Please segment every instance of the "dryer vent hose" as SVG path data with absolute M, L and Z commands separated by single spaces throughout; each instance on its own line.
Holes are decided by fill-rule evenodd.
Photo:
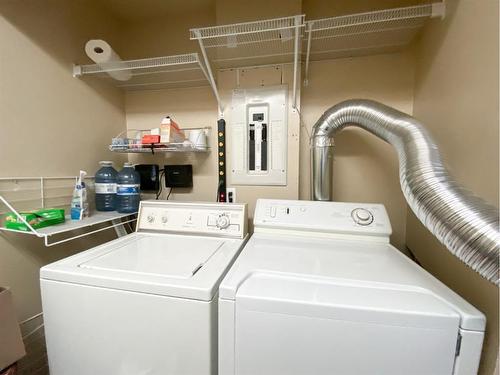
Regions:
M 494 284 L 499 285 L 499 212 L 497 208 L 488 204 L 468 191 L 451 178 L 443 163 L 437 147 L 427 130 L 413 117 L 377 102 L 368 100 L 347 100 L 328 109 L 314 125 L 311 137 L 312 180 L 312 200 L 332 200 L 333 138 L 337 132 L 350 125 L 364 129 L 394 146 L 398 154 L 400 182 L 403 193 L 409 205 L 417 217 L 450 252 L 475 271 Z

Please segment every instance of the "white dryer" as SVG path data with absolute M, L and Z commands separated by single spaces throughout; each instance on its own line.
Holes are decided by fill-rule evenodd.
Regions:
M 383 205 L 300 201 L 258 200 L 254 219 L 255 232 L 221 284 L 219 292 L 219 375 L 315 375 L 328 374 L 357 375 L 366 374 L 403 375 L 472 374 L 477 373 L 485 326 L 485 318 L 483 314 L 388 243 L 392 228 Z
M 41 287 L 47 347 L 51 375 L 80 375 L 99 374 L 114 375 L 217 374 L 217 290 L 220 282 L 246 241 L 247 205 L 146 201 L 141 203 L 136 232 L 41 268 Z

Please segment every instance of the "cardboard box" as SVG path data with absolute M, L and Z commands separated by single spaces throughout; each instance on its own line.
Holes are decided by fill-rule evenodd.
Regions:
M 10 290 L 0 286 L 0 366 L 0 370 L 4 369 L 20 359 L 26 354 L 24 345 L 22 339 L 19 325 L 16 316 L 13 304 L 12 297 Z
M 185 134 L 180 128 L 178 124 L 168 116 L 167 116 L 162 119 L 161 123 L 160 128 L 161 143 L 180 143 L 184 142 L 185 138 Z

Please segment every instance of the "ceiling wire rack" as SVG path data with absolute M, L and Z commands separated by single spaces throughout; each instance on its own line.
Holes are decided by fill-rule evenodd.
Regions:
M 74 185 L 78 178 L 74 176 L 65 176 L 61 177 L 8 177 L 0 178 L 0 201 L 9 211 L 0 211 L 0 231 L 31 235 L 44 239 L 44 246 L 50 247 L 110 229 L 114 229 L 119 237 L 127 233 L 124 226 L 136 222 L 136 213 L 101 212 L 93 211 L 90 216 L 81 220 L 71 220 L 68 214 L 64 223 L 35 229 L 20 213 L 37 209 L 49 207 L 67 208 L 71 199 Z M 3 224 L 4 218 L 6 213 L 12 213 L 27 227 L 27 231 L 6 228 Z M 87 188 L 93 189 L 93 177 L 86 177 Z M 92 229 L 82 233 L 78 232 L 84 229 Z M 64 235 L 64 239 L 52 240 L 56 237 L 59 238 Z M 96 225 L 98 229 L 93 229 Z
M 77 65 L 73 65 L 73 76 L 78 77 L 88 75 L 92 75 L 105 78 L 113 81 L 116 86 L 127 91 L 170 89 L 207 86 L 210 85 L 218 101 L 219 101 L 219 95 L 215 86 L 213 86 L 206 69 L 199 57 L 198 53 L 189 53 L 185 54 L 141 59 L 117 61 L 99 64 Z M 131 78 L 125 81 L 115 80 L 107 73 L 111 72 L 130 72 Z
M 198 41 L 209 77 L 215 88 L 216 86 L 211 66 L 217 69 L 235 68 L 256 65 L 276 64 L 293 62 L 293 92 L 292 107 L 296 109 L 297 97 L 297 83 L 302 36 L 302 32 L 305 25 L 305 15 L 294 16 L 271 19 L 249 22 L 190 29 L 190 39 Z M 224 108 L 220 108 L 221 115 Z
M 424 25 L 428 19 L 437 17 L 444 18 L 445 14 L 445 2 L 389 9 L 341 16 L 306 21 L 305 32 L 306 43 L 305 48 L 305 64 L 304 85 L 308 84 L 309 60 L 319 60 L 330 59 L 396 51 L 409 44 Z

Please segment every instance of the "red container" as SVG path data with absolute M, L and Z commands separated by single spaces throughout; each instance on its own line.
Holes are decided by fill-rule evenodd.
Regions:
M 160 143 L 160 135 L 144 135 L 142 138 L 142 144 L 151 144 Z

